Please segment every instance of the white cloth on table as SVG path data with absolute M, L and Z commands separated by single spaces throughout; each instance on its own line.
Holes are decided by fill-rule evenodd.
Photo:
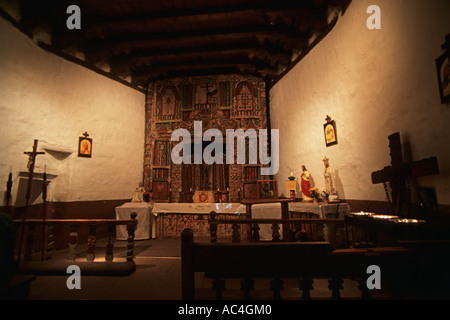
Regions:
M 269 203 L 267 204 L 253 204 L 251 209 L 252 215 L 252 219 L 281 219 L 282 217 L 281 207 L 281 203 Z M 272 234 L 273 230 L 272 229 L 272 224 L 259 224 L 260 230 L 259 229 L 260 240 L 267 240 L 271 241 L 273 239 Z M 282 239 L 283 235 L 282 225 L 279 224 L 280 239 Z
M 322 203 L 316 204 L 305 202 L 296 202 L 294 203 L 289 203 L 289 211 L 294 212 L 313 213 L 319 216 L 320 219 L 344 219 L 345 214 L 350 214 L 350 208 L 348 203 L 341 202 L 333 203 Z M 336 228 L 334 224 L 329 225 L 325 224 L 324 229 L 325 241 L 327 241 L 334 245 L 336 244 Z M 342 228 L 339 229 L 343 232 Z
M 138 221 L 137 227 L 135 231 L 135 240 L 141 240 L 153 238 L 156 238 L 156 226 L 155 217 L 152 212 L 153 203 L 147 202 L 129 202 L 115 208 L 116 215 L 116 219 L 131 219 L 130 214 L 134 212 L 138 215 L 136 218 Z M 116 228 L 116 240 L 127 240 L 128 236 L 127 225 L 118 225 Z
M 239 203 L 154 203 L 152 212 L 155 215 L 167 213 L 174 213 L 197 214 L 208 214 L 212 211 L 216 212 L 216 214 L 246 214 L 246 206 Z

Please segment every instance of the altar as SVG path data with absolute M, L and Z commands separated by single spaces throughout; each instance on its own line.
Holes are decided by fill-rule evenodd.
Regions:
M 191 228 L 194 232 L 196 238 L 210 238 L 209 224 L 208 223 L 209 215 L 213 210 L 219 219 L 223 219 L 241 217 L 243 220 L 246 216 L 246 206 L 239 203 L 154 203 L 152 211 L 157 218 L 157 229 L 158 237 L 179 237 L 185 228 Z M 218 231 L 220 237 L 231 238 L 232 231 L 230 225 L 220 225 Z
M 251 211 L 253 219 L 282 219 L 282 212 L 281 203 L 268 203 L 264 204 L 256 204 L 252 205 Z M 259 224 L 260 230 L 259 229 L 260 240 L 265 241 L 272 241 L 273 237 L 272 236 L 273 231 L 272 228 L 272 224 Z M 283 228 L 279 228 L 280 238 L 283 238 Z
M 156 217 L 152 212 L 152 208 L 154 204 L 150 202 L 127 202 L 120 206 L 115 208 L 116 219 L 130 219 L 130 214 L 134 212 L 137 216 L 138 223 L 135 232 L 135 240 L 143 240 L 152 238 L 156 238 Z M 126 225 L 117 225 L 116 228 L 116 240 L 127 240 L 128 234 Z
M 210 233 L 208 220 L 210 212 L 216 212 L 216 219 L 233 219 L 238 218 L 245 219 L 249 218 L 260 219 L 279 219 L 283 217 L 281 203 L 256 203 L 252 205 L 250 217 L 246 203 L 178 203 L 156 202 L 130 202 L 116 208 L 116 219 L 129 219 L 132 212 L 137 212 L 138 225 L 135 235 L 136 240 L 155 238 L 179 238 L 184 228 L 192 228 L 197 239 L 210 239 Z M 350 208 L 348 204 L 343 202 L 314 204 L 309 202 L 287 202 L 289 215 L 285 218 L 332 219 L 344 219 L 345 215 L 350 213 Z M 345 242 L 344 228 L 331 225 L 318 226 L 314 225 L 315 229 L 310 231 L 311 241 L 324 240 L 334 245 L 339 245 Z M 232 235 L 232 229 L 230 224 L 219 224 L 217 237 L 231 239 Z M 271 224 L 260 224 L 260 240 L 272 240 Z M 125 226 L 117 226 L 116 237 L 119 240 L 127 240 L 127 231 Z M 246 234 L 245 229 L 246 227 L 244 223 L 241 227 L 241 234 Z M 282 237 L 283 228 L 280 228 L 280 236 Z
M 290 218 L 302 218 L 335 219 L 340 219 L 344 220 L 345 216 L 350 213 L 350 207 L 348 203 L 337 201 L 339 202 L 320 202 L 316 204 L 309 202 L 299 202 L 289 203 Z M 341 247 L 346 245 L 345 231 L 343 226 L 337 226 L 333 224 L 323 225 L 323 231 L 319 229 L 313 230 L 310 233 L 316 233 L 316 235 L 323 238 L 323 240 L 330 242 L 330 244 L 336 247 Z M 314 240 L 321 240 L 319 239 L 311 239 Z

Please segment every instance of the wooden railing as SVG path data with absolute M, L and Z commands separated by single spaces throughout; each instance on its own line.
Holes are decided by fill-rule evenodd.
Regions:
M 107 230 L 107 239 L 105 258 L 105 262 L 112 262 L 114 258 L 114 243 L 116 230 L 116 226 L 122 225 L 126 225 L 128 234 L 127 243 L 127 251 L 126 262 L 133 262 L 134 256 L 134 243 L 135 231 L 137 226 L 136 213 L 130 213 L 130 220 L 120 219 L 39 219 L 14 220 L 16 227 L 18 237 L 24 237 L 25 242 L 24 255 L 21 254 L 23 248 L 17 248 L 17 260 L 20 264 L 21 260 L 28 262 L 36 259 L 36 254 L 34 250 L 37 239 L 36 235 L 38 228 L 41 228 L 42 242 L 40 246 L 41 253 L 40 257 L 40 261 L 47 261 L 52 260 L 55 247 L 56 237 L 55 232 L 58 227 L 71 227 L 67 236 L 68 242 L 68 258 L 74 261 L 77 257 L 78 239 L 79 241 L 78 233 L 80 227 L 89 229 L 87 244 L 86 262 L 93 262 L 97 254 L 95 253 L 97 237 L 96 235 L 98 226 L 106 226 Z
M 285 281 L 298 279 L 297 287 L 300 291 L 298 296 L 293 299 L 310 299 L 314 288 L 314 279 L 328 279 L 329 299 L 342 299 L 343 279 L 356 280 L 359 284 L 360 295 L 352 298 L 372 299 L 373 295 L 367 281 L 371 274 L 367 272 L 367 268 L 372 265 L 379 266 L 383 274 L 383 283 L 389 283 L 389 297 L 400 297 L 402 293 L 402 285 L 408 280 L 402 276 L 402 272 L 411 262 L 410 251 L 406 248 L 393 247 L 387 248 L 344 249 L 335 250 L 328 242 L 275 242 L 243 243 L 194 243 L 192 229 L 185 229 L 182 233 L 182 299 L 286 299 L 284 288 Z M 206 278 L 211 278 L 212 288 L 196 287 L 195 273 L 204 273 Z M 270 284 L 266 290 L 256 289 L 255 281 L 260 279 L 271 279 Z M 240 280 L 241 288 L 227 288 L 227 280 Z M 264 297 L 257 294 L 264 290 Z M 267 297 L 268 290 L 272 291 L 271 296 Z
M 292 240 L 291 234 L 291 229 L 289 226 L 296 228 L 302 225 L 307 224 L 326 225 L 324 224 L 340 225 L 344 225 L 345 221 L 342 219 L 216 219 L 216 214 L 213 210 L 210 214 L 210 219 L 208 220 L 210 227 L 211 242 L 217 242 L 217 232 L 218 224 L 227 224 L 232 225 L 232 243 L 239 243 L 242 238 L 240 225 L 247 225 L 247 240 L 254 242 L 258 242 L 260 239 L 259 229 L 260 231 L 260 224 L 272 224 L 272 241 L 276 242 L 279 241 L 288 241 Z M 280 228 L 283 228 L 283 239 L 281 239 L 280 232 Z

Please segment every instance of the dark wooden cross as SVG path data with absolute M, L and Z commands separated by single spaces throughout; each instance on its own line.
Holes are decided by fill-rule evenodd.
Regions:
M 35 162 L 37 154 L 38 155 L 45 154 L 45 152 L 37 152 L 38 139 L 37 141 L 35 138 L 33 146 L 33 150 L 30 152 L 23 152 L 29 157 L 27 166 L 29 171 L 29 177 L 27 190 L 26 199 L 26 204 L 27 206 L 30 198 L 32 182 L 34 173 Z
M 410 213 L 410 207 L 409 182 L 413 179 L 424 176 L 439 174 L 438 161 L 436 157 L 432 157 L 417 161 L 411 162 L 404 162 L 400 138 L 400 134 L 398 132 L 388 136 L 391 159 L 391 165 L 379 171 L 372 172 L 372 184 L 384 183 L 387 195 L 388 193 L 386 183 L 389 182 L 391 189 L 392 204 L 391 202 L 393 214 L 403 218 L 409 217 Z
M 31 194 L 32 185 L 34 172 L 35 162 L 37 155 L 45 154 L 45 152 L 37 152 L 38 140 L 35 139 L 34 142 L 32 151 L 28 152 L 24 152 L 24 154 L 28 155 L 28 162 L 27 166 L 29 171 L 28 176 L 29 176 L 28 181 L 26 196 L 26 208 L 28 207 Z M 19 249 L 18 254 L 18 261 L 20 260 L 22 245 L 23 238 L 25 225 L 22 226 L 22 231 L 20 237 Z M 26 220 L 27 212 L 27 208 L 23 217 L 24 222 Z

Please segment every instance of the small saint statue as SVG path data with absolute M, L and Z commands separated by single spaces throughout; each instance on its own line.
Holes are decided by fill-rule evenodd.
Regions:
M 329 200 L 331 201 L 338 200 L 338 194 L 335 185 L 334 181 L 333 172 L 331 168 L 329 163 L 329 159 L 325 156 L 323 160 L 325 168 L 324 171 L 325 189 L 329 196 Z
M 305 166 L 306 165 L 302 165 L 301 184 L 301 188 L 303 197 L 303 201 L 310 201 L 314 200 L 311 197 L 311 193 L 310 188 L 311 190 L 310 179 L 310 175 L 308 171 Z
M 144 201 L 144 197 L 145 189 L 144 190 L 143 186 L 141 182 L 139 185 L 139 187 L 137 187 L 133 195 L 131 203 L 132 202 L 142 202 Z

